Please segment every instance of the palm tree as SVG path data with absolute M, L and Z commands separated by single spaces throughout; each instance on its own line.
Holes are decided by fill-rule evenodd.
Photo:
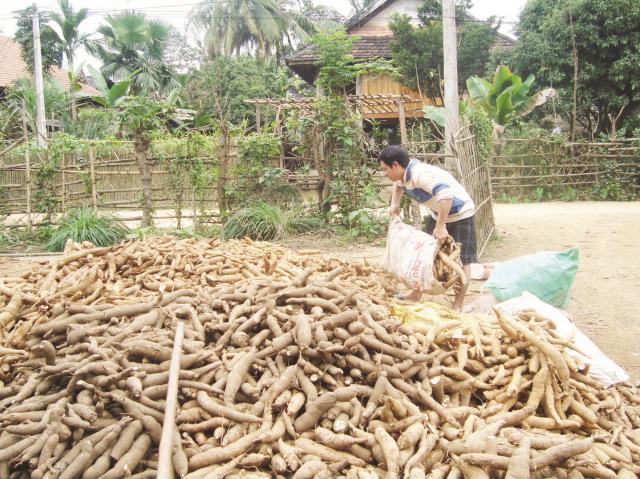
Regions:
M 79 26 L 87 17 L 89 12 L 87 8 L 82 8 L 76 12 L 68 0 L 57 0 L 62 14 L 54 13 L 50 15 L 51 21 L 59 28 L 54 28 L 62 46 L 67 60 L 69 78 L 70 80 L 69 92 L 71 105 L 71 114 L 74 121 L 77 119 L 77 106 L 74 91 L 74 85 L 76 85 L 74 60 L 76 51 L 80 48 L 88 45 L 90 34 L 84 34 L 79 31 Z
M 132 79 L 132 92 L 136 94 L 141 92 L 156 93 L 166 88 L 172 88 L 178 85 L 172 73 L 163 61 L 163 56 L 170 30 L 169 26 L 159 21 L 147 19 L 144 14 L 130 11 L 114 16 L 108 16 L 105 24 L 99 27 L 98 32 L 103 36 L 91 49 L 92 53 L 102 61 L 101 73 L 111 82 L 118 82 L 128 78 Z
M 224 55 L 240 54 L 242 49 L 254 50 L 260 55 L 270 57 L 274 54 L 278 57 L 282 52 L 286 44 L 293 47 L 293 38 L 304 40 L 315 30 L 313 23 L 297 12 L 289 11 L 277 0 L 204 0 L 193 8 L 190 14 L 190 24 L 198 29 L 205 31 L 203 44 L 209 57 Z

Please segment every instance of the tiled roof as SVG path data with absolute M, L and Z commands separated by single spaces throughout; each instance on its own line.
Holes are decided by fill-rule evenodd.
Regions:
M 510 49 L 515 47 L 516 40 L 508 36 L 498 32 L 494 41 L 493 48 L 501 48 Z
M 392 55 L 390 46 L 391 36 L 358 36 L 358 39 L 354 42 L 351 54 L 356 58 L 372 58 L 376 57 L 391 58 Z M 311 45 L 298 52 L 288 57 L 286 61 L 290 64 L 303 63 L 308 63 L 316 61 L 317 59 L 315 46 Z
M 21 56 L 20 45 L 12 38 L 0 35 L 0 87 L 8 87 L 15 81 L 22 78 L 30 78 L 31 74 Z M 50 75 L 67 91 L 70 84 L 67 71 L 54 66 L 50 71 Z M 89 96 L 97 96 L 101 93 L 91 86 L 86 84 L 82 84 L 80 93 Z

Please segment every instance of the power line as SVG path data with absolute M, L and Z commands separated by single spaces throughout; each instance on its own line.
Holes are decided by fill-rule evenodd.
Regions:
M 190 16 L 183 9 L 173 10 L 174 8 L 185 7 L 194 7 L 203 3 L 205 7 L 231 3 L 230 0 L 210 0 L 206 2 L 171 3 L 162 5 L 154 5 L 142 7 L 137 7 L 124 8 L 116 10 L 108 8 L 102 8 L 88 9 L 88 14 L 93 16 L 106 14 L 115 15 L 127 12 L 155 12 L 160 15 L 183 16 Z M 233 15 L 229 14 L 222 17 L 224 18 L 247 17 L 257 19 L 267 19 L 272 17 L 269 15 Z M 465 19 L 460 23 L 488 23 L 488 20 L 472 19 Z M 397 14 L 389 14 L 384 16 L 376 16 L 376 19 L 389 20 Z M 42 9 L 40 12 L 49 14 L 54 13 L 60 13 L 55 10 L 50 10 Z M 0 19 L 12 19 L 16 16 L 12 14 L 10 15 L 0 16 Z M 501 24 L 517 24 L 517 21 L 512 21 L 502 20 Z
M 182 9 L 178 10 L 173 10 L 174 8 L 185 7 L 195 7 L 203 2 L 190 2 L 188 3 L 175 3 L 134 8 L 125 8 L 117 10 L 111 9 L 88 9 L 88 16 L 116 16 L 132 12 L 139 13 L 149 13 L 151 18 L 167 19 L 182 18 L 186 19 L 192 16 L 191 14 Z M 270 15 L 246 15 L 231 13 L 215 14 L 214 18 L 227 19 L 250 18 L 256 20 L 267 20 L 274 17 Z M 473 19 L 466 19 L 459 23 L 490 24 L 491 22 L 487 20 Z M 212 6 L 229 3 L 229 0 L 210 0 L 206 6 Z M 397 14 L 390 14 L 383 16 L 377 16 L 376 19 L 385 20 L 392 20 Z M 501 25 L 517 25 L 519 21 L 498 20 Z M 15 14 L 0 16 L 0 20 L 15 20 Z M 59 13 L 54 10 L 40 10 L 40 12 L 48 14 Z

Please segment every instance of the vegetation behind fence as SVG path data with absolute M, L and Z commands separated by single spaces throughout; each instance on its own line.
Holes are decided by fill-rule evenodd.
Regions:
M 640 193 L 640 139 L 620 139 L 603 142 L 581 142 L 571 143 L 564 141 L 561 136 L 554 139 L 509 139 L 503 147 L 501 153 L 494 156 L 491 165 L 491 171 L 493 195 L 497 200 L 508 201 L 534 200 L 538 201 L 554 199 L 563 200 L 589 199 L 598 200 L 629 200 L 636 199 Z
M 132 141 L 80 141 L 71 139 L 68 143 L 52 141 L 47 150 L 39 150 L 25 146 L 14 148 L 0 156 L 0 214 L 23 214 L 26 218 L 18 218 L 19 223 L 25 225 L 29 212 L 45 223 L 55 222 L 58 214 L 79 206 L 85 206 L 122 211 L 142 209 L 141 178 Z M 227 171 L 222 179 L 219 174 L 219 151 L 215 140 L 210 137 L 202 136 L 194 139 L 151 142 L 148 159 L 152 181 L 152 205 L 154 210 L 174 210 L 174 215 L 162 213 L 164 218 L 181 218 L 196 215 L 213 217 L 218 215 L 218 189 L 221 179 L 228 198 L 239 198 L 251 184 L 268 188 L 273 179 L 237 173 L 235 165 L 242 162 L 238 148 L 232 147 L 227 154 Z M 312 202 L 317 199 L 315 192 L 320 182 L 316 175 L 288 173 L 285 180 L 299 190 L 312 192 L 306 198 Z M 266 164 L 282 161 L 278 158 L 267 158 Z
M 77 206 L 86 205 L 121 211 L 141 209 L 141 182 L 132 142 L 123 141 L 113 142 L 71 140 L 64 137 L 51 143 L 48 150 L 29 149 L 24 143 L 0 155 L 0 207 L 3 214 L 38 214 L 41 221 L 55 221 L 57 214 Z M 640 139 L 623 139 L 598 143 L 568 143 L 560 137 L 552 139 L 510 139 L 490 161 L 492 198 L 503 201 L 542 200 L 554 199 L 565 200 L 585 199 L 620 200 L 636 199 L 640 193 Z M 219 185 L 218 150 L 215 138 L 202 136 L 185 140 L 152 142 L 149 155 L 152 174 L 152 198 L 154 210 L 174 210 L 167 217 L 180 219 L 187 216 L 213 217 L 217 216 L 217 193 Z M 268 178 L 235 177 L 233 165 L 239 161 L 240 152 L 234 146 L 228 153 L 229 168 L 222 181 L 227 191 L 240 197 L 250 183 L 264 182 L 263 187 L 269 188 Z M 294 189 L 307 191 L 306 201 L 317 201 L 317 191 L 321 184 L 318 175 L 288 173 L 286 179 Z M 415 154 L 425 161 L 440 164 L 445 157 L 422 145 L 424 151 L 413 148 Z M 375 182 L 379 191 L 387 185 L 383 178 Z M 288 165 L 284 159 L 274 158 L 280 167 Z M 469 174 L 477 174 L 473 167 Z

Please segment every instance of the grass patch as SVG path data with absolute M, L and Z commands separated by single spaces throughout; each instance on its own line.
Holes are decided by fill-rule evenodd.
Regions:
M 90 208 L 80 208 L 72 210 L 63 217 L 47 242 L 45 247 L 50 251 L 62 251 L 67 240 L 70 239 L 78 243 L 86 241 L 90 242 L 96 246 L 109 246 L 117 243 L 124 239 L 129 232 L 129 230 L 119 218 L 111 214 L 97 212 Z
M 281 239 L 288 236 L 326 228 L 324 222 L 319 218 L 306 214 L 303 210 L 294 208 L 287 210 L 265 203 L 259 203 L 243 208 L 230 216 L 221 231 L 221 236 L 224 240 L 228 239 L 248 237 L 252 239 L 268 241 Z

